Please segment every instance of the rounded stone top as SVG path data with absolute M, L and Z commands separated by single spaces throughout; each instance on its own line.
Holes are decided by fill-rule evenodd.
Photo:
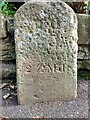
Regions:
M 58 3 L 60 3 L 64 11 L 68 9 L 69 9 L 68 13 L 69 11 L 71 15 L 71 13 L 75 14 L 72 8 L 67 4 L 61 0 L 42 0 L 44 1 L 38 0 L 24 0 L 25 2 L 25 4 L 24 4 L 19 8 L 17 12 L 18 12 L 20 8 L 21 10 L 23 6 L 24 9 L 24 6 L 28 6 L 27 7 L 31 5 L 29 4 L 39 4 L 43 5 L 47 4 L 47 5 L 51 3 L 52 6 L 52 3 L 56 4 L 55 8 L 56 7 L 60 6 L 59 5 Z
M 59 12 L 64 13 L 66 13 L 62 15 L 66 15 L 64 16 L 73 14 L 75 20 L 77 23 L 77 17 L 75 13 L 71 7 L 67 4 L 61 0 L 42 0 L 44 1 L 38 0 L 39 1 L 35 0 L 25 0 L 28 1 L 24 4 L 17 10 L 16 15 L 17 16 L 19 12 L 20 14 L 20 10 L 21 11 L 23 15 L 23 12 L 26 12 L 27 13 L 30 7 L 31 8 L 30 6 L 33 6 L 33 4 L 38 4 L 34 6 L 43 6 L 43 8 L 46 7 L 52 7 L 50 8 L 54 7 L 54 10 L 56 8 Z
M 36 2 L 36 0 L 32 0 L 28 2 L 27 2 L 21 6 L 18 10 L 15 15 L 16 23 L 16 27 L 20 29 L 19 30 L 23 32 L 24 33 L 33 33 L 31 32 L 35 33 L 37 32 L 37 28 L 38 29 L 46 31 L 47 34 L 49 30 L 49 29 L 53 32 L 54 30 L 56 34 L 61 33 L 59 34 L 63 34 L 68 37 L 73 36 L 72 39 L 75 41 L 77 41 L 77 17 L 73 10 L 64 2 L 59 0 L 57 0 L 57 3 L 56 0 L 47 0 L 47 2 Z

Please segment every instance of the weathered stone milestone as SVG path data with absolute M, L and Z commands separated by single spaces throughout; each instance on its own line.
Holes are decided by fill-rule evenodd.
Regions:
M 16 22 L 15 38 L 16 42 L 16 53 L 17 71 L 17 75 L 18 95 L 18 99 L 20 104 L 31 104 L 36 102 L 40 102 L 56 100 L 62 100 L 75 98 L 77 94 L 77 19 L 76 15 L 72 9 L 65 3 L 59 0 L 59 2 L 39 3 L 31 3 L 29 2 L 24 4 L 17 12 L 15 16 Z

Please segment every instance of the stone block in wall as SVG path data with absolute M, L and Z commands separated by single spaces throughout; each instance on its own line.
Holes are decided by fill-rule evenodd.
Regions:
M 77 14 L 78 22 L 78 69 L 85 69 L 90 70 L 90 15 L 82 14 Z
M 14 37 L 13 33 L 12 29 L 10 29 L 12 32 L 8 31 L 7 27 L 6 20 L 9 21 L 9 19 L 4 17 L 1 13 L 0 16 L 0 17 L 4 19 L 0 19 L 0 29 L 1 27 L 0 32 L 0 60 L 5 60 L 3 61 L 11 60 L 15 59 L 15 50 Z
M 81 44 L 82 45 L 78 45 L 78 57 L 76 58 L 81 59 L 88 59 L 86 60 L 90 59 L 90 58 L 89 45 Z
M 85 60 L 79 61 L 78 59 L 78 69 L 81 69 L 90 70 L 90 60 Z
M 15 59 L 15 45 L 12 41 L 10 37 L 8 37 L 6 38 L 1 40 L 0 49 L 0 60 L 5 60 L 3 61 L 11 60 Z
M 77 14 L 78 22 L 78 44 L 90 44 L 90 15 L 84 14 Z
M 15 63 L 11 62 L 0 62 L 0 79 L 8 78 L 12 79 L 16 77 L 16 67 Z
M 6 21 L 4 15 L 0 14 L 0 40 L 2 37 L 6 37 L 7 36 L 6 31 Z
M 7 23 L 6 21 L 7 25 L 7 30 L 10 35 L 11 36 L 13 41 L 14 41 L 14 32 L 15 28 L 14 23 L 15 21 L 13 16 L 13 18 L 11 17 L 7 17 Z
M 90 44 L 88 44 L 88 48 L 89 60 L 90 58 Z

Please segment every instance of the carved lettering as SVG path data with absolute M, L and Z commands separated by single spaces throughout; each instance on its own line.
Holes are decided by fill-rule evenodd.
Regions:
M 60 73 L 64 71 L 65 71 L 65 65 L 63 64 L 59 65 L 55 64 L 51 65 L 48 63 L 42 63 L 38 65 L 37 73 L 38 71 L 38 73 L 47 72 L 60 72 Z
M 45 70 L 45 65 L 42 63 L 41 63 L 38 68 L 37 72 L 44 72 Z
M 26 72 L 27 70 L 27 72 L 31 72 L 31 65 L 28 65 L 27 68 Z

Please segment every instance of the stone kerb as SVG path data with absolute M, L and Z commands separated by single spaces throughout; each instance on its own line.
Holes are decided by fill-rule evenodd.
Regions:
M 77 19 L 76 15 L 72 9 L 65 3 L 59 0 L 59 2 L 45 3 L 31 3 L 29 2 L 20 7 L 15 16 L 16 22 L 15 38 L 16 44 L 16 52 L 17 74 L 18 96 L 18 100 L 20 104 L 31 104 L 36 102 L 40 102 L 56 100 L 62 100 L 75 98 L 77 94 L 77 38 L 78 40 L 77 33 Z

